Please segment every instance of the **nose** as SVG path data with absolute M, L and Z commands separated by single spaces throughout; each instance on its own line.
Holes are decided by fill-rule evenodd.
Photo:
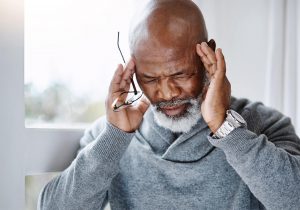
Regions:
M 162 101 L 169 101 L 179 96 L 180 96 L 181 92 L 180 86 L 179 88 L 174 82 L 173 83 L 170 79 L 166 78 L 165 79 L 161 79 L 158 83 L 157 90 L 157 97 Z

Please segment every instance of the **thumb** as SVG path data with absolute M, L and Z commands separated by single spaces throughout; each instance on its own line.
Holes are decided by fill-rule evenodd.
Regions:
M 139 102 L 138 106 L 137 104 L 137 109 L 143 114 L 145 113 L 150 105 L 150 102 L 144 95 Z

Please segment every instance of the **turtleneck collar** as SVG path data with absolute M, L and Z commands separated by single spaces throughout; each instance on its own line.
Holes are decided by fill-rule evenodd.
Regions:
M 168 129 L 162 127 L 157 124 L 154 119 L 154 114 L 152 110 L 148 109 L 144 116 L 143 122 L 139 128 L 136 133 L 137 140 L 141 142 L 146 148 L 150 150 L 157 155 L 166 160 L 178 162 L 191 162 L 196 161 L 202 158 L 215 148 L 208 142 L 207 137 L 210 132 L 210 130 L 207 125 L 201 117 L 196 125 L 192 127 L 188 133 L 183 133 L 178 136 L 178 133 L 174 133 Z

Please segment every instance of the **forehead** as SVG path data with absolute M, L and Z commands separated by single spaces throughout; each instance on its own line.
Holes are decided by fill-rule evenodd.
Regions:
M 143 45 L 136 51 L 135 60 L 137 69 L 137 73 L 165 74 L 171 73 L 175 71 L 183 71 L 187 72 L 196 70 L 197 66 L 196 58 L 197 58 L 195 49 L 188 47 L 183 48 L 181 47 L 174 47 L 170 48 L 170 47 L 157 46 L 153 45 L 149 46 Z

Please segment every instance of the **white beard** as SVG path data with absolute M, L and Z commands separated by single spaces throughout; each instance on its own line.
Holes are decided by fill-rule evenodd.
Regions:
M 190 99 L 188 100 L 190 104 L 188 108 L 183 115 L 178 117 L 174 117 L 168 116 L 161 111 L 159 110 L 157 105 L 151 105 L 154 115 L 154 119 L 156 123 L 160 126 L 168 129 L 172 131 L 173 132 L 182 132 L 186 133 L 190 131 L 193 126 L 197 124 L 198 120 L 201 118 L 200 107 L 200 99 Z

